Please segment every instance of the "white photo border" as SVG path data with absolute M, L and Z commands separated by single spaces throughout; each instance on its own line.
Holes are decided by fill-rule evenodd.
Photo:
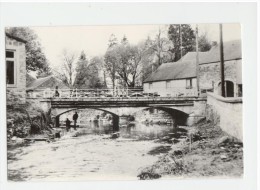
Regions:
M 226 189 L 233 190 L 256 190 L 257 180 L 257 92 L 257 8 L 258 4 L 255 2 L 245 3 L 241 2 L 217 3 L 194 3 L 187 2 L 183 3 L 77 3 L 0 3 L 0 55 L 1 60 L 0 69 L 0 92 L 1 96 L 0 103 L 1 107 L 0 118 L 1 123 L 0 128 L 0 189 L 12 190 L 17 189 L 35 189 L 40 190 L 53 189 L 57 190 L 72 189 L 96 190 L 105 189 L 122 189 L 126 190 L 131 189 L 172 189 L 185 190 L 189 189 L 212 190 Z M 60 26 L 83 25 L 108 25 L 131 24 L 171 24 L 174 23 L 240 23 L 242 32 L 243 87 L 243 104 L 244 144 L 244 175 L 243 179 L 197 179 L 141 181 L 111 181 L 67 182 L 25 182 L 21 183 L 7 182 L 6 126 L 6 92 L 4 54 L 4 28 L 8 26 Z

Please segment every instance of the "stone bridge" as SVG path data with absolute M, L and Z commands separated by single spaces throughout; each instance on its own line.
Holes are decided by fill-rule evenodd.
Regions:
M 52 116 L 56 118 L 56 126 L 59 126 L 59 117 L 63 114 L 75 110 L 90 109 L 94 109 L 104 111 L 110 113 L 113 117 L 113 125 L 116 131 L 119 129 L 119 117 L 126 115 L 131 115 L 138 111 L 150 108 L 154 108 L 165 111 L 171 115 L 175 125 L 190 125 L 195 122 L 199 119 L 205 116 L 206 102 L 206 98 L 194 97 L 166 97 L 146 98 L 142 97 L 140 98 L 76 98 L 67 98 L 69 99 L 54 98 L 44 99 L 40 100 L 40 104 L 43 110 L 47 111 L 47 110 L 51 109 Z

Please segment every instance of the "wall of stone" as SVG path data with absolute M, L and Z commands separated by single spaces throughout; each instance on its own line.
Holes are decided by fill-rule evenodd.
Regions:
M 7 37 L 5 38 L 6 42 L 6 50 L 13 50 L 15 53 L 16 76 L 15 81 L 15 85 L 7 85 L 7 105 L 18 104 L 24 104 L 26 99 L 26 58 L 25 43 L 19 42 L 13 39 Z
M 206 116 L 213 118 L 216 122 L 218 118 L 219 117 L 221 129 L 232 136 L 236 137 L 237 138 L 242 141 L 243 139 L 243 130 L 242 109 L 242 98 L 239 97 L 235 98 L 224 98 L 220 96 L 213 93 L 208 93 L 208 96 L 207 103 L 210 107 L 211 111 L 209 110 L 206 112 L 210 113 Z
M 218 92 L 218 85 L 221 79 L 220 78 L 220 62 L 215 63 L 201 64 L 199 68 L 199 78 L 200 88 L 203 89 L 212 88 L 212 83 L 214 86 L 214 92 Z M 238 60 L 225 61 L 224 66 L 225 64 L 225 80 L 228 80 L 233 82 L 234 83 L 234 87 L 235 97 L 239 96 L 238 95 L 237 84 L 238 75 L 242 73 L 238 73 L 237 69 L 236 69 L 238 65 L 242 65 L 241 64 L 242 59 Z

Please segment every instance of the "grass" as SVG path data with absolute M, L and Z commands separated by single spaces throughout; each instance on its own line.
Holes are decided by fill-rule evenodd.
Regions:
M 165 154 L 159 158 L 158 161 L 152 165 L 145 168 L 138 175 L 140 179 L 154 179 L 153 176 L 159 176 L 192 178 L 197 177 L 201 178 L 206 177 L 241 177 L 243 174 L 243 144 L 238 140 L 228 135 L 220 129 L 218 122 L 217 125 L 205 120 L 192 127 L 192 129 L 195 138 L 190 146 L 189 139 L 171 146 L 171 148 L 159 147 L 155 150 L 151 150 L 148 154 L 160 152 Z M 224 136 L 229 141 L 225 143 L 220 143 Z

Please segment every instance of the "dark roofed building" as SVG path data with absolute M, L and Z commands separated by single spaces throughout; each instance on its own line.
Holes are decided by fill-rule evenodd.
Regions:
M 53 89 L 57 86 L 61 89 L 66 88 L 64 89 L 69 89 L 67 85 L 65 85 L 62 81 L 51 75 L 52 76 L 50 76 L 39 78 L 33 81 L 29 84 L 28 83 L 27 90 L 27 91 L 30 90 L 48 89 L 47 88 Z
M 60 80 L 54 76 L 50 75 L 52 76 L 42 77 L 44 78 L 39 78 L 33 81 L 29 84 L 28 84 L 26 88 L 27 94 L 30 97 L 37 97 L 38 95 L 41 96 L 43 92 L 44 94 L 48 92 L 48 90 L 52 90 L 58 87 L 58 89 L 69 89 L 69 87 Z
M 153 73 L 145 80 L 143 84 L 144 92 L 149 93 L 156 93 L 160 95 L 161 96 L 179 96 L 183 95 L 192 96 L 197 96 L 197 92 L 196 87 L 197 83 L 196 74 L 196 62 L 195 62 L 191 60 L 186 60 L 188 61 L 182 61 L 166 63 L 163 64 Z
M 189 78 L 195 78 L 196 76 L 196 63 L 191 61 L 186 61 L 182 62 L 175 62 L 165 63 L 160 66 L 157 70 L 144 81 L 145 83 L 148 82 L 152 82 L 170 80 L 177 80 Z

